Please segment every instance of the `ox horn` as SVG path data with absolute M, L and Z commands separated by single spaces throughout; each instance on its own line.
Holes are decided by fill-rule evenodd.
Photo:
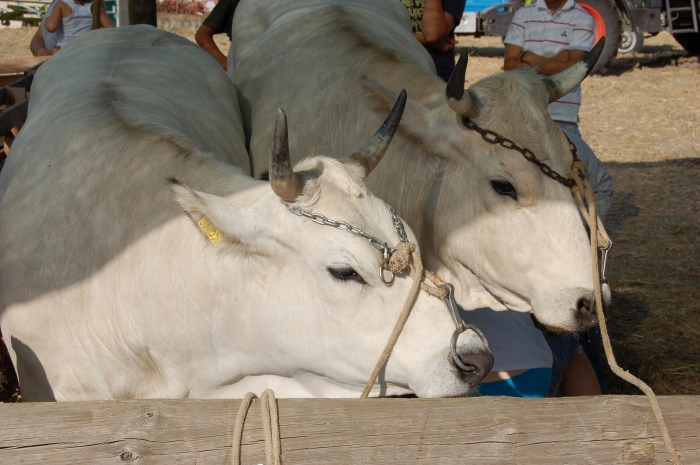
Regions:
M 605 42 L 605 36 L 601 38 L 593 49 L 576 63 L 565 70 L 558 73 L 543 80 L 548 91 L 548 103 L 558 100 L 576 88 L 591 71 L 597 62 L 603 49 Z
M 472 93 L 464 89 L 468 59 L 468 55 L 465 50 L 461 55 L 448 81 L 445 92 L 448 106 L 459 115 L 468 117 L 472 117 L 476 114 L 477 108 L 477 102 Z
M 359 162 L 365 167 L 365 176 L 369 175 L 378 164 L 387 150 L 401 120 L 407 99 L 407 94 L 405 88 L 399 95 L 389 115 L 380 127 L 375 133 L 363 146 L 358 152 L 354 153 L 349 157 Z
M 270 160 L 269 179 L 272 190 L 282 199 L 288 202 L 293 202 L 302 194 L 304 186 L 304 181 L 293 170 L 291 163 L 288 142 L 287 120 L 286 115 L 282 109 L 278 109 L 275 128 L 273 147 Z

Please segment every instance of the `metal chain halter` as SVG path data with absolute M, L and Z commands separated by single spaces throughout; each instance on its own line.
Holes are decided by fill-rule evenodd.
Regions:
M 515 150 L 520 153 L 529 161 L 537 165 L 542 173 L 560 183 L 570 188 L 576 185 L 575 181 L 559 174 L 546 164 L 537 159 L 534 153 L 527 148 L 522 148 L 513 141 L 491 130 L 485 129 L 476 124 L 467 117 L 463 117 L 463 122 L 467 128 L 478 132 L 484 140 L 492 144 L 499 145 L 507 149 Z M 574 162 L 579 160 L 577 156 L 577 150 L 574 144 L 567 138 L 570 149 L 572 153 Z
M 344 231 L 367 240 L 372 246 L 383 253 L 383 259 L 379 273 L 381 280 L 388 285 L 393 284 L 394 276 L 392 272 L 390 280 L 384 279 L 384 272 L 387 268 L 390 258 L 397 250 L 392 248 L 385 242 L 365 232 L 359 228 L 343 221 L 330 219 L 319 213 L 309 212 L 305 211 L 301 207 L 293 205 L 288 206 L 289 211 L 298 216 L 309 218 L 317 224 L 331 226 L 342 231 Z M 402 222 L 391 205 L 385 204 L 392 214 L 392 220 L 401 242 L 408 243 L 408 239 Z
M 383 253 L 383 259 L 379 271 L 380 278 L 384 284 L 388 286 L 392 284 L 395 278 L 394 273 L 408 265 L 408 261 L 402 264 L 394 263 L 390 267 L 390 262 L 394 254 L 400 255 L 406 254 L 405 260 L 409 260 L 408 254 L 412 256 L 413 264 L 411 276 L 415 281 L 412 291 L 409 295 L 399 320 L 370 380 L 364 390 L 361 398 L 367 398 L 381 368 L 385 364 L 390 353 L 414 303 L 417 294 L 422 289 L 430 295 L 440 298 L 444 302 L 456 325 L 450 344 L 452 358 L 457 368 L 465 372 L 471 372 L 475 370 L 474 366 L 465 365 L 460 358 L 456 348 L 457 338 L 464 332 L 470 329 L 485 340 L 483 334 L 476 326 L 465 323 L 459 313 L 457 304 L 454 298 L 454 287 L 450 284 L 443 281 L 433 273 L 423 268 L 420 256 L 415 250 L 415 244 L 409 243 L 403 223 L 391 205 L 385 203 L 392 215 L 392 222 L 401 240 L 396 249 L 392 248 L 385 242 L 363 231 L 358 227 L 342 221 L 329 219 L 322 214 L 306 211 L 295 205 L 288 205 L 289 211 L 298 216 L 305 217 L 321 225 L 327 225 L 365 239 L 375 248 Z M 427 276 L 435 287 L 428 286 L 423 280 Z M 392 276 L 388 281 L 384 276 L 385 270 Z
M 515 150 L 520 153 L 529 161 L 535 164 L 539 168 L 542 173 L 567 187 L 572 189 L 578 185 L 574 178 L 566 177 L 559 174 L 546 164 L 537 159 L 534 153 L 530 150 L 526 148 L 522 148 L 513 141 L 499 134 L 494 131 L 482 128 L 467 117 L 463 116 L 463 122 L 468 129 L 473 130 L 480 134 L 484 140 L 492 144 L 499 145 L 507 149 Z M 602 259 L 601 276 L 603 285 L 608 286 L 605 275 L 607 262 L 607 255 L 612 246 L 612 241 L 606 237 L 607 244 L 598 246 L 602 253 Z M 577 148 L 566 135 L 563 130 L 562 132 L 567 140 L 573 159 L 572 165 L 580 161 L 577 155 Z M 585 171 L 577 171 L 577 176 L 582 180 L 586 179 Z

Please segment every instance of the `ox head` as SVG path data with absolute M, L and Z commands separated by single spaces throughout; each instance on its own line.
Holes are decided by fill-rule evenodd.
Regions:
M 482 127 L 496 132 L 535 153 L 538 159 L 566 177 L 572 158 L 567 139 L 547 112 L 547 105 L 574 89 L 588 73 L 598 58 L 603 44 L 599 44 L 591 53 L 566 71 L 541 80 L 532 69 L 521 69 L 488 77 L 464 89 L 467 55 L 463 54 L 445 90 L 444 101 L 426 93 L 415 100 L 409 99 L 399 133 L 407 149 L 401 156 L 420 156 L 425 160 L 427 185 L 416 180 L 414 188 L 428 191 L 421 218 L 408 219 L 413 225 L 422 223 L 421 242 L 427 263 L 458 286 L 458 301 L 466 308 L 488 307 L 533 313 L 537 320 L 550 329 L 563 332 L 580 330 L 594 325 L 592 267 L 587 235 L 569 188 L 544 175 L 535 164 L 527 160 L 518 152 L 484 141 L 480 134 L 465 125 L 467 118 Z M 366 78 L 363 92 L 376 110 L 393 99 L 393 94 L 380 83 Z M 380 187 L 374 192 L 391 199 Z M 407 200 L 399 198 L 394 200 L 400 207 Z M 390 173 L 381 173 L 382 179 L 389 179 Z
M 278 112 L 270 166 L 270 183 L 247 190 L 247 202 L 237 204 L 228 199 L 193 191 L 181 185 L 174 186 L 178 200 L 194 220 L 208 219 L 224 254 L 232 267 L 244 268 L 249 306 L 253 307 L 251 321 L 242 322 L 239 314 L 227 317 L 232 327 L 244 327 L 245 331 L 235 343 L 247 354 L 246 343 L 261 351 L 248 369 L 259 377 L 272 375 L 289 381 L 250 386 L 253 391 L 272 386 L 281 397 L 355 397 L 362 391 L 396 323 L 412 284 L 406 272 L 398 275 L 390 287 L 380 280 L 379 269 L 383 255 L 365 239 L 336 227 L 330 227 L 317 216 L 315 221 L 292 213 L 289 207 L 298 207 L 353 226 L 393 246 L 400 240 L 392 214 L 385 203 L 370 193 L 363 180 L 379 162 L 398 125 L 406 98 L 404 91 L 384 124 L 359 151 L 343 161 L 313 156 L 292 169 L 287 141 L 287 119 L 282 110 Z M 493 360 L 483 336 L 472 330 L 464 331 L 457 340 L 456 350 L 462 362 L 473 367 L 473 371 L 458 370 L 451 356 L 450 341 L 456 326 L 443 301 L 421 292 L 375 387 L 374 394 L 393 395 L 413 392 L 422 397 L 442 397 L 463 396 L 470 392 L 491 368 Z M 407 230 L 409 241 L 416 242 L 413 232 Z

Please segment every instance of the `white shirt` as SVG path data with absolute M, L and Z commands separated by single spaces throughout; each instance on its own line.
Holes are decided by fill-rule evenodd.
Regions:
M 491 372 L 541 368 L 551 368 L 553 361 L 552 352 L 542 332 L 534 326 L 530 314 L 512 311 L 496 311 L 486 308 L 481 308 L 476 310 L 462 311 L 460 313 L 465 322 L 476 325 L 483 333 L 486 338 L 494 358 L 494 365 Z
M 78 36 L 88 31 L 92 30 L 92 15 L 91 8 L 93 3 L 92 1 L 82 5 L 76 3 L 72 0 L 62 0 L 73 10 L 72 14 L 62 19 L 63 32 L 63 36 L 59 41 L 58 46 L 61 47 L 65 46 Z
M 548 9 L 545 0 L 537 0 L 532 6 L 522 8 L 515 13 L 504 43 L 520 46 L 525 51 L 529 51 L 549 59 L 564 50 L 577 50 L 590 51 L 594 45 L 594 28 L 595 22 L 592 16 L 572 0 L 568 0 L 560 10 L 554 14 Z M 548 110 L 553 120 L 577 124 L 579 108 L 581 103 L 581 89 L 578 85 L 574 90 L 559 100 L 550 104 Z

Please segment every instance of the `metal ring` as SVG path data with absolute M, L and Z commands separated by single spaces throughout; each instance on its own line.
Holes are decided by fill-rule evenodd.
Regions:
M 381 280 L 385 285 L 389 286 L 393 284 L 395 278 L 393 272 L 389 271 L 391 270 L 386 270 L 383 266 L 379 266 L 379 275 Z M 389 272 L 391 276 L 390 280 L 386 280 L 384 277 L 384 271 L 388 271 Z
M 456 329 L 453 334 L 450 345 L 453 360 L 458 368 L 462 371 L 467 372 L 472 372 L 476 369 L 474 366 L 466 365 L 463 363 L 456 351 L 456 343 L 459 336 L 468 329 L 471 329 L 467 326 L 469 325 L 461 324 Z

